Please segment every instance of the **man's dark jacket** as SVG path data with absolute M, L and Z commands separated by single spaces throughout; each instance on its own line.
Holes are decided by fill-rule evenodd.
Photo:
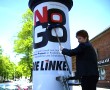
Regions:
M 93 47 L 90 42 L 85 42 L 87 43 L 80 43 L 77 48 L 73 49 L 68 50 L 70 49 L 65 49 L 65 47 L 62 51 L 62 54 L 69 56 L 76 56 L 76 75 L 77 77 L 88 76 L 98 76 L 99 75 L 98 71 L 97 62 L 97 56 L 95 51 Z

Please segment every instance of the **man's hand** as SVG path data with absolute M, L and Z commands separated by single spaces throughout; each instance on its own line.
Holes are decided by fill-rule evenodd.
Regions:
M 61 54 L 64 47 L 63 46 L 59 46 L 59 51 Z
M 65 48 L 63 46 L 60 46 L 60 51 L 61 51 Z

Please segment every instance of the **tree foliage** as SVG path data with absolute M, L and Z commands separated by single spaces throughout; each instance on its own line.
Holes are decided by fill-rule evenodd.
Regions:
M 20 66 L 22 70 L 22 74 L 26 76 L 29 76 L 31 72 L 32 68 L 32 44 L 33 40 L 32 37 L 32 33 L 33 19 L 32 21 L 33 17 L 32 12 L 29 10 L 28 10 L 23 14 L 22 21 L 22 28 L 20 32 L 18 33 L 17 38 L 14 42 L 14 51 L 18 54 L 23 54 L 24 55 L 20 62 L 19 61 L 19 66 Z
M 3 80 L 13 79 L 14 74 L 14 70 L 15 64 L 12 62 L 11 62 L 9 57 L 7 56 L 2 55 L 3 51 L 2 47 L 0 45 L 0 53 L 1 51 L 0 56 L 0 76 L 2 77 L 2 81 Z M 0 81 L 1 81 L 1 80 L 0 79 Z

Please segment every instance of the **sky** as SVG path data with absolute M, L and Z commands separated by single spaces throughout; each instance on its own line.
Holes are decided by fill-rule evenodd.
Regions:
M 103 31 L 107 28 L 110 27 L 110 0 L 73 0 L 73 6 L 71 10 L 70 10 L 68 14 L 69 14 L 69 22 L 70 30 L 71 48 L 72 48 L 76 47 L 78 44 L 77 39 L 75 37 L 75 33 L 79 30 L 84 29 L 88 31 L 90 38 L 91 39 Z M 15 38 L 16 38 L 17 34 L 21 29 L 22 25 L 22 16 L 26 11 L 28 8 L 28 0 L 0 0 L 0 44 L 2 47 L 4 51 L 4 55 L 5 54 L 9 56 L 10 56 L 11 60 L 15 62 L 19 61 L 19 57 L 17 57 L 13 51 L 13 47 Z

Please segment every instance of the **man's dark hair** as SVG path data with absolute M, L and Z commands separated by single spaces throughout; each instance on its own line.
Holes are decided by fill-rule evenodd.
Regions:
M 89 41 L 89 36 L 87 31 L 85 30 L 80 30 L 76 33 L 76 37 L 79 36 L 84 37 L 82 38 L 87 38 L 87 41 Z

